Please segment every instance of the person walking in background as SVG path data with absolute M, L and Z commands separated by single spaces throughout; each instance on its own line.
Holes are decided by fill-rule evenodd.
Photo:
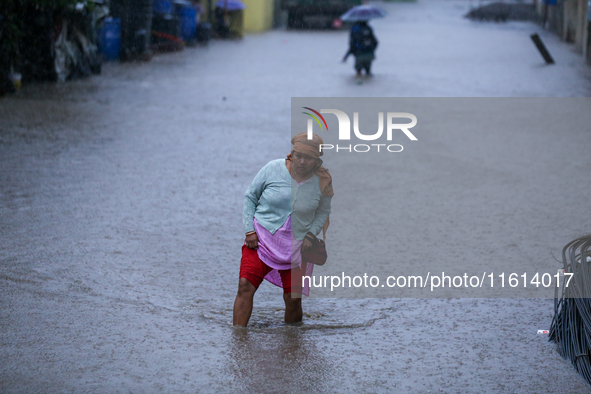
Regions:
M 349 49 L 343 59 L 345 63 L 349 55 L 353 54 L 355 57 L 355 69 L 358 77 L 362 77 L 362 70 L 365 70 L 366 76 L 371 76 L 371 64 L 375 57 L 374 53 L 378 45 L 378 41 L 375 36 L 372 29 L 364 19 L 355 23 L 351 28 L 349 45 Z
M 228 12 L 227 8 L 216 6 L 214 11 L 216 24 L 215 22 L 215 31 L 220 38 L 228 38 L 230 33 L 230 25 Z

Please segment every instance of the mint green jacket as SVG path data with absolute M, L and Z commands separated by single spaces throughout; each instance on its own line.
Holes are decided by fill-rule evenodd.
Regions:
M 319 177 L 315 174 L 310 178 L 299 185 L 292 178 L 285 164 L 285 159 L 278 159 L 270 162 L 263 167 L 255 177 L 245 193 L 243 216 L 243 222 L 246 232 L 254 231 L 254 219 L 272 234 L 276 232 L 283 225 L 290 215 L 293 234 L 297 240 L 302 240 L 307 232 L 311 232 L 316 235 L 320 233 L 331 211 L 331 197 L 322 195 L 319 183 Z

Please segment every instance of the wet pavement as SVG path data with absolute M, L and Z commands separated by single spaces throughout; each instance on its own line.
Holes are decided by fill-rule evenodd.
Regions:
M 297 96 L 542 97 L 591 96 L 591 70 L 570 46 L 532 24 L 513 22 L 503 24 L 471 22 L 460 17 L 470 9 L 468 1 L 423 1 L 416 3 L 383 3 L 390 17 L 372 23 L 380 43 L 372 79 L 355 80 L 351 63 L 339 63 L 347 48 L 347 32 L 272 31 L 229 42 L 213 41 L 209 47 L 156 56 L 150 63 L 105 64 L 103 75 L 61 85 L 43 84 L 25 87 L 18 95 L 0 98 L 0 309 L 0 392 L 445 392 L 588 393 L 589 387 L 537 330 L 550 326 L 554 302 L 546 299 L 305 299 L 305 323 L 298 327 L 282 325 L 282 291 L 265 283 L 257 294 L 249 330 L 231 328 L 231 310 L 236 288 L 243 231 L 241 221 L 243 193 L 259 167 L 289 151 L 290 99 Z M 546 67 L 528 35 L 538 31 L 558 64 Z

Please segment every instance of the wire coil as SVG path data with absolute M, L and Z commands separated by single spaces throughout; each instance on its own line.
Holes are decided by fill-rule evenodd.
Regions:
M 554 315 L 549 334 L 549 340 L 555 343 L 561 356 L 571 361 L 577 371 L 591 384 L 591 254 L 591 234 L 572 241 L 565 246 L 562 251 L 562 257 L 564 273 L 573 273 L 572 278 L 568 286 L 557 287 L 555 291 Z

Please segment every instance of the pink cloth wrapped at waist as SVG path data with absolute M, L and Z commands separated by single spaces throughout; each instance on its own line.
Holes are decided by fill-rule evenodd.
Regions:
M 254 228 L 257 234 L 259 246 L 257 250 L 260 259 L 267 265 L 273 269 L 264 278 L 278 287 L 283 287 L 281 277 L 278 271 L 291 269 L 293 267 L 298 267 L 302 265 L 300 248 L 302 241 L 298 241 L 292 236 L 291 225 L 291 216 L 289 216 L 285 223 L 273 234 L 257 223 L 256 217 L 254 220 Z M 305 284 L 302 290 L 302 294 L 309 296 L 309 281 L 305 281 Z M 313 270 L 313 264 L 306 264 L 306 275 L 311 277 Z

